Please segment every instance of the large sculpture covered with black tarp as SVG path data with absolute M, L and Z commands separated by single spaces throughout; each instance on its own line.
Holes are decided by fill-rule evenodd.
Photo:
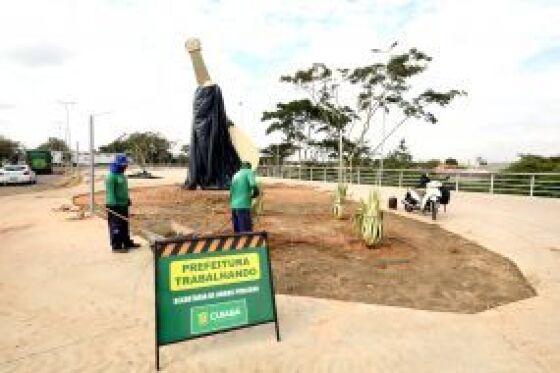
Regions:
M 188 189 L 195 189 L 199 187 L 203 189 L 228 189 L 234 174 L 240 167 L 240 159 L 232 143 L 228 129 L 230 123 L 226 115 L 225 107 L 220 87 L 215 84 L 197 87 L 194 95 L 192 128 L 189 163 L 189 171 L 185 185 Z
M 241 160 L 251 163 L 252 167 L 257 168 L 259 161 L 259 150 L 250 137 L 228 119 L 220 87 L 211 80 L 202 57 L 200 40 L 192 38 L 187 40 L 185 45 L 190 57 L 198 87 L 195 92 L 193 107 L 193 118 L 189 162 L 189 172 L 184 186 L 190 189 L 200 188 L 205 189 L 228 189 L 231 183 L 231 179 L 240 167 Z

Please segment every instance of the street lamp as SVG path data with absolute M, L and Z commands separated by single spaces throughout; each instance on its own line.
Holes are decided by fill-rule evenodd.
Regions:
M 89 117 L 89 128 L 90 162 L 90 212 L 93 217 L 95 210 L 95 202 L 94 198 L 95 188 L 95 171 L 94 148 L 94 118 L 100 116 L 109 114 L 112 112 L 103 112 L 101 113 L 91 113 Z

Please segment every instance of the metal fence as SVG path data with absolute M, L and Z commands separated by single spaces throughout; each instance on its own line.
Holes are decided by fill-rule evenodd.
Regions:
M 360 167 L 342 169 L 343 181 L 356 184 L 402 187 L 412 187 L 417 185 L 421 175 L 427 173 L 435 179 L 441 180 L 451 189 L 457 191 L 479 192 L 494 194 L 507 194 L 550 197 L 560 197 L 560 173 L 521 173 L 487 172 L 467 172 L 459 170 L 455 172 L 444 171 L 439 173 L 431 170 L 405 169 L 386 169 L 382 171 L 376 168 Z M 281 165 L 283 166 L 260 166 L 257 171 L 260 176 L 276 177 L 280 178 L 330 182 L 339 182 L 339 168 L 330 166 Z

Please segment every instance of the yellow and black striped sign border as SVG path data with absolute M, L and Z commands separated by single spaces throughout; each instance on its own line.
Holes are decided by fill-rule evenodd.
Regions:
M 262 247 L 266 247 L 266 239 L 265 234 L 256 234 L 252 235 L 243 235 L 216 237 L 202 237 L 175 242 L 162 243 L 156 244 L 156 248 L 158 257 L 165 257 L 189 254 L 203 253 L 208 252 L 219 252 Z

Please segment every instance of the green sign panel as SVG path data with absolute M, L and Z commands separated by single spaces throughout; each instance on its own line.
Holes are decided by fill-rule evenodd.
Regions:
M 266 232 L 227 236 L 208 236 L 189 239 L 159 241 L 154 246 L 155 262 L 156 332 L 157 345 L 156 360 L 158 360 L 160 346 L 229 330 L 275 321 L 277 336 L 279 338 L 270 262 L 266 242 Z

